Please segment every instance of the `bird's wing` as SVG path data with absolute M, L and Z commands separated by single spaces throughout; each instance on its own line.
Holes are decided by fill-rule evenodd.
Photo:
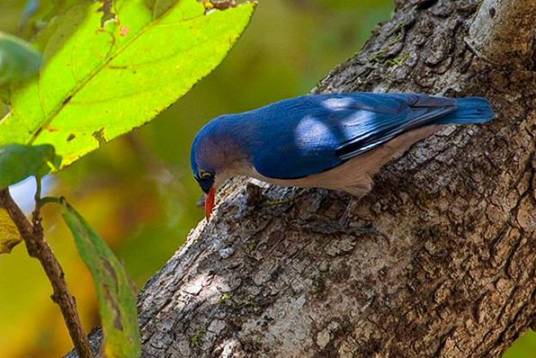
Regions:
M 254 113 L 261 124 L 257 129 L 267 138 L 258 144 L 252 156 L 254 168 L 263 176 L 281 179 L 294 179 L 319 173 L 330 169 L 349 159 L 373 149 L 387 142 L 405 131 L 433 123 L 448 114 L 456 111 L 456 102 L 452 99 L 415 94 L 396 94 L 353 93 L 349 94 L 316 95 L 301 97 L 276 103 L 260 109 Z
M 393 115 L 379 113 L 368 121 L 361 123 L 358 130 L 354 132 L 355 137 L 336 148 L 336 153 L 341 160 L 346 160 L 366 152 L 383 144 L 389 141 L 398 135 L 408 130 L 420 127 L 427 124 L 431 124 L 456 110 L 457 106 L 455 100 L 441 97 L 433 97 L 425 95 L 409 93 L 411 94 L 377 94 L 378 98 L 378 108 L 381 108 L 388 101 L 399 101 L 401 104 L 397 113 Z

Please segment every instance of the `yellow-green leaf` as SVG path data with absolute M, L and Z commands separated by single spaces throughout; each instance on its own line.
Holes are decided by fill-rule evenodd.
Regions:
M 0 207 L 0 254 L 10 253 L 13 248 L 21 242 L 21 239 L 18 232 L 17 228 L 9 216 L 6 210 Z
M 196 0 L 180 0 L 159 16 L 161 10 L 150 8 L 147 0 L 124 0 L 114 2 L 115 18 L 102 24 L 101 4 L 81 0 L 80 5 L 72 8 L 56 20 L 44 51 L 45 63 L 38 80 L 12 94 L 12 112 L 0 121 L 0 145 L 12 142 L 30 144 L 51 143 L 63 158 L 63 165 L 68 165 L 104 142 L 123 134 L 148 121 L 183 95 L 198 81 L 218 65 L 246 27 L 254 8 L 254 3 L 247 3 L 222 11 L 208 11 Z
M 0 146 L 0 189 L 5 188 L 22 180 L 30 176 L 42 177 L 49 173 L 52 169 L 59 167 L 61 163 L 61 157 L 56 155 L 54 147 L 50 145 L 36 145 L 36 146 L 16 144 L 12 144 L 4 146 Z
M 77 248 L 82 259 L 89 269 L 93 277 L 99 302 L 99 309 L 104 333 L 105 345 L 105 354 L 107 358 L 122 358 L 139 357 L 141 353 L 141 345 L 138 324 L 136 305 L 136 297 L 131 287 L 125 270 L 106 243 L 98 236 L 75 209 L 65 202 L 63 216 L 74 237 Z
M 41 65 L 41 55 L 27 43 L 20 39 L 11 35 L 0 32 L 0 87 L 9 85 L 11 83 L 23 81 L 31 77 L 37 73 Z

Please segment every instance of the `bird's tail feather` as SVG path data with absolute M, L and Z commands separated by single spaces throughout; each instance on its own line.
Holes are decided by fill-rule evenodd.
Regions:
M 467 97 L 457 99 L 457 105 L 458 107 L 456 111 L 442 118 L 437 124 L 475 124 L 488 122 L 494 119 L 496 115 L 487 99 L 480 97 Z

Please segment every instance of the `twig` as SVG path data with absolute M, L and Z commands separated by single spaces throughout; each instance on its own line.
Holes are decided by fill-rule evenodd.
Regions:
M 38 199 L 36 202 L 36 209 L 33 214 L 32 222 L 31 224 L 27 218 L 11 197 L 8 189 L 0 190 L 0 205 L 5 208 L 13 222 L 15 223 L 21 236 L 25 242 L 27 249 L 29 255 L 39 260 L 53 288 L 52 300 L 59 305 L 71 338 L 80 357 L 85 358 L 90 358 L 93 356 L 88 339 L 82 327 L 80 319 L 78 314 L 74 297 L 70 293 L 66 284 L 63 270 L 47 242 L 44 239 L 43 229 L 39 212 L 40 205 Z M 36 198 L 40 194 L 36 193 Z
M 35 207 L 33 214 L 35 217 L 35 215 L 39 215 L 41 206 L 41 201 L 40 203 L 42 188 L 42 179 L 39 177 L 35 177 L 36 185 L 36 189 L 34 197 Z
M 39 199 L 38 200 L 37 198 L 36 203 L 42 207 L 47 204 L 52 203 L 63 205 L 63 198 L 61 197 L 44 197 Z

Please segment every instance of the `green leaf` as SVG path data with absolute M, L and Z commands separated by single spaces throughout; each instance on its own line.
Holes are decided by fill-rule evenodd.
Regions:
M 9 216 L 6 210 L 0 207 L 0 254 L 10 253 L 13 248 L 21 242 L 21 239 L 17 228 Z
M 93 277 L 99 302 L 99 308 L 105 339 L 105 356 L 109 358 L 122 358 L 139 357 L 141 353 L 141 345 L 137 315 L 136 302 L 136 297 L 131 287 L 125 270 L 106 243 L 92 230 L 78 212 L 63 200 L 64 208 L 63 216 L 74 237 L 77 248 L 82 259 L 89 269 Z
M 22 40 L 10 35 L 0 32 L 0 87 L 9 85 L 9 84 L 23 81 L 33 76 L 39 71 L 42 61 L 40 53 L 35 50 L 28 44 Z
M 20 29 L 21 37 L 28 38 L 32 38 L 38 46 L 41 42 L 42 38 L 36 39 L 35 37 L 51 23 L 56 16 L 63 14 L 70 8 L 75 5 L 80 3 L 80 0 L 28 0 L 24 9 L 21 15 L 20 24 Z
M 53 146 L 49 145 L 39 145 L 33 146 L 29 145 L 11 144 L 12 145 L 0 146 L 0 189 L 6 188 L 10 185 L 18 182 L 30 176 L 43 177 L 52 170 L 59 167 L 61 163 L 61 158 L 55 154 L 55 150 Z
M 195 0 L 179 0 L 160 16 L 162 2 L 157 1 L 158 10 L 147 6 L 148 0 L 119 0 L 114 3 L 115 18 L 101 24 L 100 3 L 83 1 L 56 20 L 44 51 L 46 65 L 37 80 L 12 94 L 12 112 L 0 121 L 0 144 L 11 142 L 30 144 L 50 143 L 64 159 L 62 165 L 68 165 L 100 145 L 147 122 L 183 95 L 198 81 L 218 65 L 246 27 L 254 8 L 254 3 L 246 3 L 224 11 L 210 11 L 205 14 L 205 8 Z

